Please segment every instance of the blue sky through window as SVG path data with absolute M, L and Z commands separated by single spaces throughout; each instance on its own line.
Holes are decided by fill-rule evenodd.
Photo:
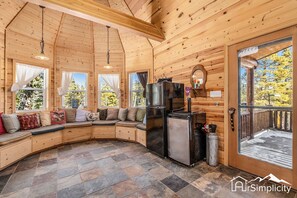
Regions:
M 74 73 L 73 75 L 73 79 L 77 85 L 78 84 L 79 86 L 83 86 L 86 87 L 87 77 L 87 75 L 82 73 Z

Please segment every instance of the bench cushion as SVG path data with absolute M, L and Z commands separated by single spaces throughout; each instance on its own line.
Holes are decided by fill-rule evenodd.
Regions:
M 146 125 L 142 123 L 141 124 L 137 124 L 136 127 L 138 129 L 142 130 L 146 130 Z
M 16 132 L 11 134 L 7 133 L 2 135 L 0 135 L 0 146 L 4 145 L 17 141 L 24 139 L 31 136 L 32 135 L 31 132 L 27 131 L 23 131 L 25 132 Z
M 45 134 L 46 133 L 55 132 L 61 130 L 63 130 L 65 127 L 62 125 L 50 125 L 52 126 L 48 126 L 35 129 L 30 130 L 30 131 L 32 134 L 33 135 Z
M 68 123 L 64 124 L 64 127 L 67 128 L 72 128 L 83 127 L 87 127 L 92 126 L 92 122 L 77 122 L 73 123 Z
M 118 126 L 129 127 L 136 127 L 136 125 L 140 124 L 140 122 L 130 121 L 121 121 L 115 124 Z
M 97 121 L 93 121 L 92 125 L 93 124 L 94 125 L 114 125 L 118 122 L 120 121 L 118 120 L 99 120 Z

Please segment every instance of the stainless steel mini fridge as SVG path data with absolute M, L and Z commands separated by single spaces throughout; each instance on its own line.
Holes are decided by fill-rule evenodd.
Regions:
M 189 166 L 194 165 L 197 161 L 201 160 L 200 153 L 203 152 L 203 145 L 205 140 L 197 139 L 197 133 L 202 132 L 197 129 L 198 124 L 204 124 L 206 121 L 206 114 L 202 113 L 190 112 L 192 113 L 184 112 L 178 112 L 174 113 L 168 114 L 167 121 L 168 130 L 167 128 L 168 152 L 168 157 L 176 161 Z

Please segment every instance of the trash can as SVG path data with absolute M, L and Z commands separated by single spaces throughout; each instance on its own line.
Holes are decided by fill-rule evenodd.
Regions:
M 209 126 L 209 132 L 207 133 L 206 144 L 206 161 L 208 165 L 213 166 L 217 166 L 218 164 L 218 135 L 216 134 L 216 130 L 217 126 L 212 124 L 210 125 Z

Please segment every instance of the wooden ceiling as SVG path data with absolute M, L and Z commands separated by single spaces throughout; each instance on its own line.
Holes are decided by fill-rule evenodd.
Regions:
M 106 26 L 99 24 L 80 18 L 54 10 L 46 8 L 45 12 L 44 39 L 46 44 L 54 45 L 61 47 L 72 49 L 76 49 L 83 52 L 92 52 L 94 47 L 93 44 L 94 43 L 98 52 L 106 52 Z M 39 6 L 34 4 L 29 3 L 24 0 L 12 0 L 14 1 L 5 0 L 0 3 L 0 7 L 4 8 L 0 15 L 0 24 L 1 32 L 4 32 L 5 28 L 12 33 L 17 33 L 26 37 L 30 37 L 31 39 L 40 40 L 41 36 L 41 10 Z M 152 48 L 146 38 L 125 31 L 121 31 L 122 37 L 119 34 L 118 30 L 111 28 L 110 33 L 110 45 L 111 53 L 116 53 L 123 52 L 124 50 L 121 39 L 127 40 L 132 39 L 137 40 L 137 48 L 144 46 Z M 94 0 L 96 2 L 133 16 L 132 13 L 124 0 Z M 131 47 L 127 43 L 126 48 Z

